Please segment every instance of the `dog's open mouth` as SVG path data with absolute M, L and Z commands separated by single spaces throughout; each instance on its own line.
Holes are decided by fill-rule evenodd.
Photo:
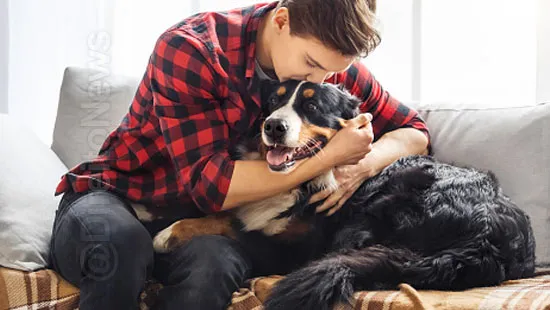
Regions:
M 294 165 L 296 161 L 302 159 L 313 156 L 315 154 L 324 147 L 327 141 L 325 137 L 319 137 L 299 147 L 289 147 L 282 145 L 275 144 L 267 147 L 266 159 L 271 170 L 276 171 L 281 171 L 289 168 Z

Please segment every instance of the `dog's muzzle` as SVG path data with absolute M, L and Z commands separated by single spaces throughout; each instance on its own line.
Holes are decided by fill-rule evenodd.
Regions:
M 286 121 L 282 119 L 270 119 L 265 122 L 263 130 L 265 135 L 269 138 L 270 142 L 275 143 L 283 143 L 287 132 L 289 127 Z

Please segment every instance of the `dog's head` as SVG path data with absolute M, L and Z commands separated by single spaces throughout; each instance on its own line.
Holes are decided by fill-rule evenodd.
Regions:
M 359 113 L 358 108 L 360 100 L 349 93 L 342 87 L 327 83 L 321 84 L 292 80 L 280 83 L 263 85 L 262 96 L 263 112 L 266 117 L 262 125 L 261 135 L 264 146 L 264 154 L 271 170 L 278 172 L 288 172 L 295 168 L 301 160 L 312 156 L 322 149 L 338 130 L 345 126 L 345 121 L 354 117 Z

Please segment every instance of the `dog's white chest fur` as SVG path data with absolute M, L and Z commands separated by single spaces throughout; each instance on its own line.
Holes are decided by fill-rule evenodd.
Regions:
M 275 217 L 293 207 L 299 198 L 300 193 L 300 189 L 295 189 L 287 193 L 280 194 L 260 201 L 250 203 L 242 206 L 236 209 L 236 217 L 243 223 L 245 231 L 260 230 L 267 235 L 274 235 L 283 232 L 291 219 L 291 217 L 286 217 L 278 219 Z M 326 188 L 331 188 L 334 190 L 339 187 L 331 170 L 325 174 L 313 179 L 309 186 L 316 190 L 322 190 Z

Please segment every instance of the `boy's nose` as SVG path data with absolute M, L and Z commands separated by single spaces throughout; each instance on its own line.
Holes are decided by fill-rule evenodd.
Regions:
M 316 72 L 308 75 L 305 79 L 309 82 L 316 83 L 321 83 L 323 82 L 331 76 L 332 76 L 333 73 L 325 71 L 319 71 L 321 72 Z

